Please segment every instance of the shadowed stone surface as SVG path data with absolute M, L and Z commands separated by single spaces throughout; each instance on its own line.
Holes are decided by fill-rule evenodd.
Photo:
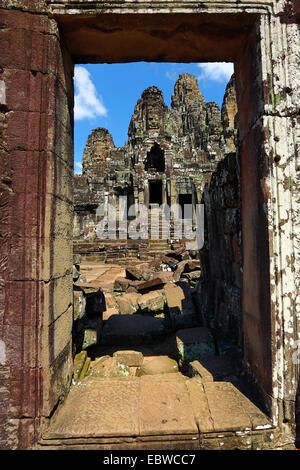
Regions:
M 204 327 L 199 327 L 197 328 L 190 328 L 178 330 L 176 334 L 176 337 L 178 352 L 181 358 L 185 362 L 189 362 L 200 359 L 204 357 L 211 356 L 215 356 L 215 350 L 214 341 L 210 330 Z
M 200 360 L 202 361 L 192 361 L 189 365 L 189 371 L 192 376 L 197 375 L 205 381 L 216 381 L 227 380 L 231 379 L 239 373 L 239 367 L 237 361 L 232 358 L 224 356 L 217 356 L 213 357 L 207 357 Z
M 107 321 L 102 331 L 101 344 L 120 345 L 126 345 L 130 344 L 133 345 L 151 343 L 153 340 L 161 338 L 164 333 L 164 325 L 161 319 L 136 314 L 134 315 L 112 315 Z

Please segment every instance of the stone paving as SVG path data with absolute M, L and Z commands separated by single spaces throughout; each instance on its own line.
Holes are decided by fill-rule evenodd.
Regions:
M 237 448 L 252 448 L 255 442 L 272 440 L 272 427 L 268 418 L 231 383 L 225 382 L 211 382 L 203 384 L 199 378 L 188 378 L 179 373 L 136 377 L 109 378 L 87 377 L 72 387 L 66 400 L 59 408 L 51 421 L 48 429 L 43 436 L 42 445 L 70 448 L 92 438 L 91 444 L 96 442 L 99 447 L 110 448 L 109 443 L 117 443 L 124 449 L 128 448 L 123 438 L 133 438 L 137 449 L 141 441 L 157 439 L 170 442 L 180 438 L 184 443 L 183 448 L 204 448 L 212 443 L 211 439 L 217 439 L 217 448 L 228 447 L 234 441 Z
M 192 273 L 197 271 L 199 261 L 191 259 L 179 261 L 183 253 L 177 254 L 179 260 L 174 260 L 176 279 L 173 272 L 160 270 L 164 265 L 163 261 L 153 270 L 150 263 L 129 263 L 125 268 L 115 265 L 85 263 L 80 266 L 82 282 L 77 283 L 87 299 L 90 291 L 95 291 L 95 302 L 100 289 L 104 291 L 106 309 L 101 319 L 101 334 L 93 343 L 91 339 L 85 349 L 75 356 L 73 382 L 69 393 L 64 402 L 59 405 L 42 437 L 40 444 L 43 448 L 62 448 L 131 449 L 227 449 L 269 448 L 274 442 L 276 434 L 268 418 L 248 399 L 240 377 L 240 366 L 236 348 L 228 343 L 223 352 L 222 342 L 209 327 L 202 325 L 196 310 L 193 284 L 183 278 L 186 266 Z M 85 334 L 91 330 L 78 323 L 78 332 L 83 327 Z M 167 266 L 168 257 L 164 257 Z

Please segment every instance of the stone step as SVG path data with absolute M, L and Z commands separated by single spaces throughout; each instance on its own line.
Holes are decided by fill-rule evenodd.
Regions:
M 96 377 L 88 377 L 72 385 L 69 394 L 64 401 L 57 409 L 49 421 L 49 425 L 42 433 L 42 438 L 39 443 L 39 449 L 118 449 L 122 450 L 129 449 L 183 449 L 235 449 L 248 450 L 272 448 L 276 439 L 276 431 L 272 426 L 269 419 L 244 395 L 230 382 L 211 382 L 203 384 L 196 378 L 188 379 L 177 372 L 160 375 L 144 375 L 140 377 L 131 376 L 110 378 Z

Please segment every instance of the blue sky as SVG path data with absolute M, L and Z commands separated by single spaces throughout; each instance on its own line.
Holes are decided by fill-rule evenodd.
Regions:
M 92 64 L 76 65 L 75 70 L 74 82 L 75 88 L 75 108 L 74 112 L 75 118 L 74 141 L 75 172 L 80 174 L 83 150 L 88 136 L 95 127 L 105 127 L 111 133 L 116 146 L 123 146 L 127 138 L 128 126 L 136 104 L 142 93 L 147 87 L 155 85 L 162 90 L 166 105 L 170 107 L 171 99 L 176 81 L 180 73 L 186 72 L 191 73 L 198 78 L 199 88 L 206 101 L 215 101 L 221 106 L 226 85 L 233 71 L 233 65 L 229 63 L 193 63 L 189 64 L 165 63 L 153 63 L 140 62 L 136 63 L 116 64 Z

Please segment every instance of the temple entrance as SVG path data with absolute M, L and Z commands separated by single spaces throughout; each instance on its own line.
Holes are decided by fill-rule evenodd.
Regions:
M 145 171 L 151 171 L 164 172 L 165 170 L 165 165 L 164 152 L 156 142 L 155 142 L 153 146 L 150 151 L 151 152 L 147 152 L 147 157 L 145 163 Z
M 4 48 L 4 72 L 1 78 L 1 108 L 4 127 L 3 210 L 3 240 L 9 240 L 3 263 L 4 317 L 1 344 L 1 369 L 6 408 L 0 442 L 3 448 L 33 448 L 38 444 L 55 448 L 144 448 L 155 449 L 244 448 L 261 448 L 279 444 L 277 429 L 290 443 L 295 423 L 295 405 L 299 396 L 299 367 L 291 360 L 296 350 L 293 340 L 298 334 L 296 310 L 297 274 L 295 241 L 296 167 L 294 159 L 296 110 L 294 96 L 296 17 L 293 9 L 296 2 L 209 2 L 198 4 L 180 2 L 170 6 L 168 2 L 150 6 L 130 2 L 102 7 L 99 2 L 67 2 L 51 0 L 31 3 L 25 11 L 25 1 L 13 7 L 3 6 L 1 37 L 8 46 Z M 72 237 L 70 229 L 73 211 L 72 191 L 73 147 L 73 66 L 77 63 L 122 63 L 133 61 L 231 61 L 235 63 L 239 109 L 238 120 L 240 144 L 238 167 L 241 175 L 243 246 L 239 246 L 235 223 L 237 192 L 225 190 L 210 198 L 224 214 L 214 213 L 223 224 L 222 238 L 211 239 L 213 264 L 240 286 L 242 297 L 243 372 L 249 379 L 271 421 L 256 413 L 251 403 L 239 396 L 233 407 L 231 399 L 237 394 L 220 379 L 215 380 L 207 363 L 201 381 L 180 379 L 175 386 L 172 378 L 164 383 L 164 394 L 158 379 L 128 376 L 107 385 L 101 378 L 84 376 L 86 386 L 72 385 L 73 367 L 72 347 L 73 299 L 81 295 L 72 292 Z M 217 306 L 217 316 L 201 319 L 211 330 L 236 304 L 236 290 L 231 289 L 225 298 L 204 297 L 200 309 L 208 304 Z M 228 153 L 228 158 L 219 166 L 220 173 L 230 180 L 235 159 Z M 195 350 L 191 337 L 180 337 L 177 344 L 180 354 Z M 150 152 L 148 168 L 161 172 L 163 167 L 158 161 L 159 152 Z M 215 255 L 224 252 L 226 246 L 234 258 L 232 270 Z M 171 293 L 169 299 L 186 306 L 185 297 Z M 86 274 L 93 284 L 99 278 L 87 265 Z M 117 273 L 104 271 L 105 283 L 109 284 Z M 231 331 L 235 329 L 237 318 L 231 315 L 227 328 Z M 109 245 L 109 254 L 121 260 L 114 250 L 119 241 Z M 156 139 L 155 121 L 149 119 L 152 136 Z M 210 157 L 214 160 L 216 140 L 212 139 Z M 224 278 L 216 278 L 222 296 Z M 85 340 L 93 339 L 93 322 Z M 46 418 L 51 424 L 46 433 L 42 428 Z M 143 261 L 144 247 L 140 244 L 139 261 Z M 192 277 L 190 271 L 181 273 L 184 280 Z M 209 411 L 204 415 L 201 405 L 206 403 Z M 85 357 L 83 373 L 87 372 L 89 365 Z M 187 256 L 176 247 L 178 258 Z M 142 189 L 133 197 L 144 198 Z M 102 243 L 97 243 L 97 254 L 102 250 Z M 170 412 L 169 402 L 178 413 Z M 36 44 L 36 55 L 29 45 Z M 212 186 L 218 192 L 216 181 L 212 181 Z M 114 336 L 112 327 L 106 335 Z M 117 406 L 112 410 L 113 396 Z M 92 223 L 88 233 L 93 235 Z
M 149 181 L 149 204 L 157 204 L 161 205 L 162 203 L 162 181 L 160 180 L 151 180 L 153 181 Z
M 192 218 L 192 211 L 187 209 L 187 207 L 184 206 L 189 206 L 190 209 L 192 205 L 192 194 L 179 194 L 178 198 L 178 202 L 180 206 L 182 213 L 182 218 Z

